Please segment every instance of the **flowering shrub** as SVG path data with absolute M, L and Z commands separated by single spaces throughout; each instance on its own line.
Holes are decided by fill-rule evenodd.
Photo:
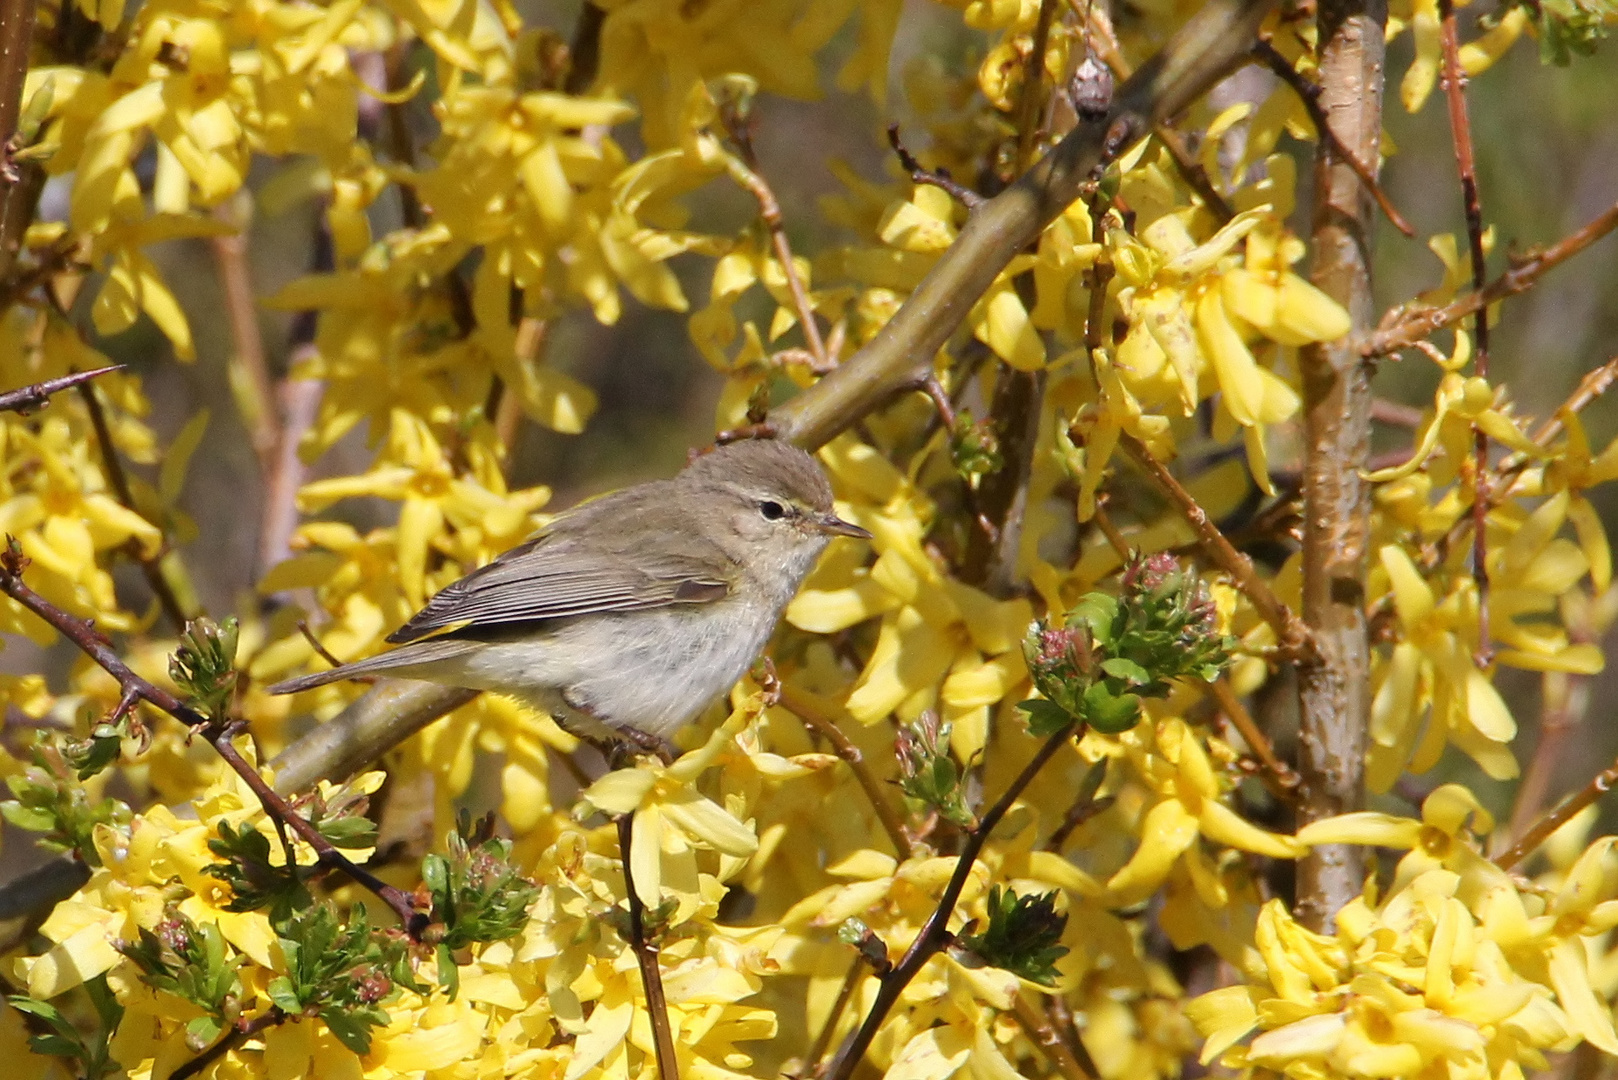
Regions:
M 0 911 L 38 916 L 8 937 L 0 1047 L 19 1076 L 108 1078 L 870 1076 L 899 1080 L 1176 1077 L 1192 1062 L 1299 1077 L 1519 1077 L 1584 1043 L 1613 1055 L 1618 863 L 1587 808 L 1611 775 L 1548 813 L 1549 726 L 1505 827 L 1457 776 L 1518 780 L 1525 762 L 1499 668 L 1541 672 L 1547 708 L 1570 724 L 1618 607 L 1610 546 L 1592 491 L 1618 476 L 1618 445 L 1593 442 L 1579 414 L 1618 377 L 1610 362 L 1538 423 L 1486 369 L 1494 307 L 1618 225 L 1618 206 L 1491 281 L 1463 89 L 1531 34 L 1551 62 L 1590 52 L 1618 13 L 1604 0 L 1501 5 L 1459 41 L 1455 5 L 1428 1 L 1332 10 L 1240 0 L 1121 9 L 1041 0 L 971 0 L 934 11 L 970 49 L 896 61 L 907 6 L 892 0 L 590 0 L 570 27 L 503 0 L 160 0 L 46 5 L 0 0 L 0 281 L 0 381 L 27 392 L 0 398 L 0 631 L 73 654 L 72 663 L 4 674 L 6 820 L 61 856 L 47 875 L 0 886 Z M 521 426 L 577 435 L 608 402 L 549 352 L 550 329 L 572 314 L 610 325 L 635 305 L 681 314 L 697 354 L 722 375 L 714 433 L 791 438 L 818 452 L 845 518 L 873 539 L 836 538 L 789 607 L 762 665 L 681 739 L 677 756 L 604 770 L 554 720 L 503 697 L 337 683 L 278 698 L 269 683 L 370 654 L 431 595 L 546 524 L 552 491 L 510 479 Z M 171 240 L 206 240 L 226 280 L 240 280 L 243 208 L 317 198 L 326 260 L 258 300 L 315 320 L 278 388 L 247 305 L 230 377 L 267 481 L 261 525 L 296 519 L 236 612 L 203 612 L 187 570 L 213 550 L 183 506 L 190 461 L 213 445 L 202 414 L 160 439 L 151 396 L 167 358 L 59 390 L 49 381 L 107 366 L 107 341 L 149 322 L 178 364 L 196 360 L 193 324 L 154 253 Z M 1412 60 L 1387 76 L 1407 110 L 1446 93 L 1469 213 L 1467 236 L 1431 236 L 1442 281 L 1377 321 L 1360 241 L 1395 207 L 1377 183 L 1384 38 L 1409 31 Z M 890 115 L 890 69 L 911 117 L 882 176 L 831 163 L 843 189 L 819 208 L 838 238 L 804 251 L 753 139 L 766 95 L 812 101 L 832 87 Z M 1437 383 L 1390 461 L 1371 455 L 1371 368 L 1404 351 Z M 749 220 L 728 233 L 691 209 L 698 193 L 741 197 Z M 336 516 L 360 498 L 387 504 L 387 525 L 365 529 Z M 1210 105 L 1215 79 L 1253 59 L 1278 78 L 1228 84 Z M 1366 794 L 1408 799 L 1412 816 L 1365 809 Z M 1284 135 L 1318 159 L 1309 186 Z M 1302 737 L 1280 738 L 1295 697 Z

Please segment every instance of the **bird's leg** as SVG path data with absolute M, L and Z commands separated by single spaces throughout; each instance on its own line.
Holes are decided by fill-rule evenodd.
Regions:
M 644 752 L 656 755 L 664 765 L 671 764 L 675 756 L 673 749 L 668 742 L 656 735 L 642 730 L 631 725 L 613 725 L 629 741 Z M 618 745 L 625 746 L 624 742 Z

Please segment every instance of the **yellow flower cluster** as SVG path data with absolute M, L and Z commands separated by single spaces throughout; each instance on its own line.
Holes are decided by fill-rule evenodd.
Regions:
M 1471 833 L 1492 830 L 1492 821 L 1466 789 L 1446 784 L 1426 799 L 1420 821 L 1359 812 L 1307 826 L 1298 837 L 1313 843 L 1351 842 L 1409 849 L 1384 897 L 1373 888 L 1337 913 L 1335 936 L 1323 936 L 1300 927 L 1278 900 L 1268 903 L 1259 916 L 1252 954 L 1243 967 L 1249 983 L 1213 991 L 1187 1004 L 1187 1013 L 1207 1039 L 1202 1058 L 1238 1068 L 1266 1069 L 1299 1078 L 1414 1076 L 1517 1078 L 1547 1067 L 1546 1053 L 1568 1049 L 1581 1038 L 1609 1053 L 1618 1052 L 1611 1008 L 1593 991 L 1590 944 L 1618 923 L 1613 883 L 1612 837 L 1602 838 L 1582 852 L 1556 884 L 1526 888 L 1475 853 Z
M 171 723 L 89 789 L 136 792 L 140 812 L 94 826 L 95 873 L 41 928 L 45 945 L 10 968 L 31 998 L 62 1001 L 101 976 L 125 1011 L 110 1056 L 139 1080 L 166 1076 L 200 1052 L 184 1040 L 196 1007 L 144 981 L 117 947 L 179 915 L 218 930 L 242 988 L 236 1015 L 265 1022 L 219 1054 L 215 1077 L 647 1077 L 656 1043 L 637 959 L 623 931 L 627 869 L 656 936 L 681 1075 L 702 1079 L 775 1075 L 812 1045 L 835 1049 L 879 996 L 873 955 L 896 960 L 919 939 L 955 869 L 965 833 L 900 798 L 894 728 L 934 715 L 949 724 L 952 761 L 987 804 L 1035 758 L 1018 704 L 1034 695 L 1021 640 L 1035 617 L 1058 618 L 1122 565 L 1101 510 L 1126 435 L 1156 456 L 1223 458 L 1186 486 L 1215 521 L 1265 491 L 1300 404 L 1295 350 L 1344 335 L 1349 316 L 1296 271 L 1305 244 L 1289 232 L 1296 168 L 1274 149 L 1282 131 L 1313 137 L 1286 89 L 1203 119 L 1202 165 L 1226 207 L 1193 192 L 1164 144 L 1145 140 L 1004 269 L 933 366 L 945 394 L 978 408 L 1012 379 L 1038 379 L 1022 530 L 1005 571 L 1031 588 L 1008 594 L 958 569 L 975 510 L 950 457 L 954 437 L 918 397 L 883 409 L 819 450 L 843 515 L 874 538 L 835 541 L 791 606 L 772 652 L 780 686 L 741 685 L 675 761 L 589 776 L 552 774 L 578 744 L 550 719 L 488 694 L 444 717 L 387 758 L 400 789 L 422 781 L 436 839 L 466 802 L 496 807 L 517 867 L 539 890 L 514 937 L 457 951 L 458 993 L 392 987 L 363 1056 L 316 1015 L 276 1015 L 290 952 L 264 913 L 232 911 L 209 844 L 224 824 L 278 842 L 255 797 Z M 686 196 L 713 182 L 758 196 L 761 168 L 731 128 L 759 91 L 812 99 L 834 41 L 849 47 L 836 84 L 883 99 L 899 0 L 600 0 L 599 65 L 591 87 L 571 87 L 555 41 L 506 2 L 152 0 L 127 14 L 115 0 L 79 8 L 116 34 L 105 65 L 65 56 L 30 71 L 23 104 L 39 135 L 28 151 L 68 194 L 66 221 L 36 223 L 26 241 L 35 256 L 72 242 L 101 273 L 89 304 L 96 333 L 112 336 L 147 316 L 188 360 L 190 325 L 149 251 L 155 243 L 230 231 L 210 210 L 239 195 L 255 160 L 277 164 L 276 186 L 322 194 L 334 265 L 280 288 L 271 304 L 319 313 L 315 339 L 293 372 L 325 387 L 301 451 L 311 462 L 354 432 L 374 451 L 362 470 L 306 484 L 292 555 L 256 584 L 314 608 L 320 644 L 344 662 L 369 655 L 431 594 L 542 526 L 549 488 L 512 488 L 492 401 L 561 434 L 581 431 L 599 404 L 589 386 L 544 361 L 545 326 L 575 311 L 611 324 L 630 302 L 688 312 L 677 256 L 709 268 L 708 293 L 686 326 L 703 357 L 726 376 L 715 423 L 737 427 L 784 377 L 804 387 L 873 337 L 957 239 L 970 211 L 937 185 L 879 182 L 838 166 L 847 193 L 824 208 L 852 237 L 807 259 L 754 222 L 728 234 L 694 228 Z M 1066 918 L 1051 986 L 984 964 L 963 946 L 939 950 L 904 989 L 870 1049 L 888 1080 L 1007 1079 L 1062 1071 L 1050 1032 L 1075 1013 L 1100 1080 L 1176 1077 L 1202 1034 L 1204 1060 L 1304 1077 L 1520 1076 L 1580 1040 L 1618 1053 L 1610 1009 L 1618 968 L 1587 953 L 1618 920 L 1610 838 L 1596 841 L 1543 883 L 1510 878 L 1474 847 L 1493 826 L 1465 788 L 1438 788 L 1416 820 L 1356 813 L 1284 835 L 1253 823 L 1249 748 L 1211 726 L 1200 683 L 1148 703 L 1137 727 L 1058 747 L 973 862 L 947 928 L 959 943 L 991 919 L 991 885 L 1047 895 Z M 1618 476 L 1618 443 L 1597 452 L 1574 414 L 1531 432 L 1498 388 L 1465 373 L 1471 344 L 1459 334 L 1408 463 L 1377 474 L 1369 602 L 1378 637 L 1369 766 L 1377 791 L 1459 749 L 1499 780 L 1516 776 L 1515 721 L 1475 651 L 1486 635 L 1498 662 L 1567 677 L 1601 668 L 1591 637 L 1617 613 L 1609 545 L 1587 491 Z M 122 650 L 139 673 L 160 681 L 172 643 L 114 592 L 115 550 L 184 585 L 170 549 L 195 531 L 176 505 L 205 423 L 192 423 L 160 454 L 139 379 L 119 372 L 98 382 L 108 436 L 80 399 L 0 422 L 0 524 L 32 561 L 28 581 L 56 605 L 133 638 Z M 953 2 L 983 48 L 974 84 L 919 62 L 904 78 L 939 163 L 1009 176 L 1019 162 L 1014 127 L 1041 5 L 1035 0 Z M 268 756 L 285 746 L 302 716 L 328 720 L 363 691 L 344 684 L 275 699 L 262 686 L 324 662 L 290 608 L 243 612 L 237 708 Z M 1390 886 L 1339 911 L 1335 937 L 1298 927 L 1256 867 L 1334 842 L 1408 849 Z M 103 362 L 54 305 L 16 306 L 0 319 L 0 379 L 16 386 Z M 84 730 L 120 700 L 113 680 L 83 662 L 61 694 L 33 675 L 0 681 L 6 704 Z M 1263 687 L 1277 636 L 1233 582 L 1212 584 L 1219 628 L 1239 642 L 1228 682 L 1242 696 Z M 1476 429 L 1513 454 L 1487 515 L 1488 623 L 1459 533 L 1479 487 L 1470 462 Z M 429 96 L 438 137 L 420 158 L 357 137 L 362 106 L 396 107 Z M 1181 951 L 1207 945 L 1247 981 L 1187 1003 L 1156 930 Z M 1148 496 L 1119 516 L 1122 543 L 1150 553 L 1191 545 L 1192 527 Z M 1436 5 L 1396 12 L 1417 42 L 1402 92 L 1416 109 L 1436 79 Z M 1065 81 L 1092 33 L 1064 16 L 1037 62 Z M 398 505 L 396 524 L 366 531 L 322 515 L 364 496 Z M 1514 10 L 1462 57 L 1480 71 L 1524 29 Z M 829 326 L 825 358 L 780 346 L 808 315 Z M 1144 14 L 1142 40 L 1163 37 L 1188 12 L 1169 3 Z M 1440 240 L 1443 302 L 1464 279 L 1454 240 Z M 50 642 L 41 624 L 5 602 L 0 628 Z M 632 812 L 634 845 L 626 868 L 605 817 Z M 389 87 L 365 85 L 350 59 L 386 56 Z M 20 1062 L 28 1030 L 6 1009 L 0 1045 Z M 159 472 L 120 491 L 108 454 Z M 1296 606 L 1300 571 L 1293 558 L 1267 584 Z M 378 791 L 374 772 L 323 794 L 327 802 Z M 406 207 L 402 226 L 376 236 L 385 194 Z M 1233 165 L 1219 147 L 1240 125 L 1247 138 Z M 427 983 L 439 962 L 429 948 L 411 956 Z M 381 870 L 414 889 L 413 869 Z

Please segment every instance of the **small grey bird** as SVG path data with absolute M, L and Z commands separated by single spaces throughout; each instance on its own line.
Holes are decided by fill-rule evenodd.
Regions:
M 274 684 L 271 693 L 290 694 L 348 678 L 382 675 L 504 693 L 551 713 L 564 728 L 600 744 L 620 745 L 626 740 L 653 750 L 735 684 L 762 650 L 782 612 L 833 535 L 868 538 L 870 533 L 835 516 L 828 478 L 813 456 L 784 441 L 750 440 L 725 445 L 695 459 L 673 479 L 642 483 L 584 503 L 554 519 L 537 535 L 438 592 L 416 616 L 386 639 L 402 647 L 357 662 Z

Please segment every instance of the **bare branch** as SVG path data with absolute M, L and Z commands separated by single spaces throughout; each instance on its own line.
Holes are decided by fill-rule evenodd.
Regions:
M 279 796 L 234 746 L 233 738 L 241 729 L 239 725 L 218 722 L 196 711 L 173 694 L 145 680 L 126 665 L 92 624 L 58 609 L 24 583 L 21 576 L 27 563 L 14 539 L 6 537 L 6 549 L 0 553 L 0 590 L 62 634 L 112 677 L 124 695 L 134 695 L 186 725 L 196 735 L 203 737 L 258 797 L 268 818 L 290 827 L 314 851 L 321 865 L 338 870 L 379 897 L 397 914 L 406 930 L 415 938 L 426 925 L 427 915 L 415 909 L 410 897 L 394 886 L 388 885 L 341 854 L 308 820 L 296 813 L 283 797 Z
M 643 917 L 643 905 L 634 885 L 632 871 L 633 813 L 620 815 L 616 820 L 627 905 L 631 944 L 641 975 L 654 1042 L 656 1064 L 661 1080 L 678 1080 L 679 1076 L 676 1054 L 661 976 L 658 947 L 647 938 Z
M 1580 229 L 1547 248 L 1529 254 L 1480 290 L 1475 290 L 1440 308 L 1402 306 L 1391 311 L 1380 328 L 1363 343 L 1360 351 L 1367 359 L 1385 356 L 1414 345 L 1440 329 L 1450 326 L 1499 301 L 1530 289 L 1542 275 L 1581 252 L 1618 226 L 1618 203 L 1614 203 Z

